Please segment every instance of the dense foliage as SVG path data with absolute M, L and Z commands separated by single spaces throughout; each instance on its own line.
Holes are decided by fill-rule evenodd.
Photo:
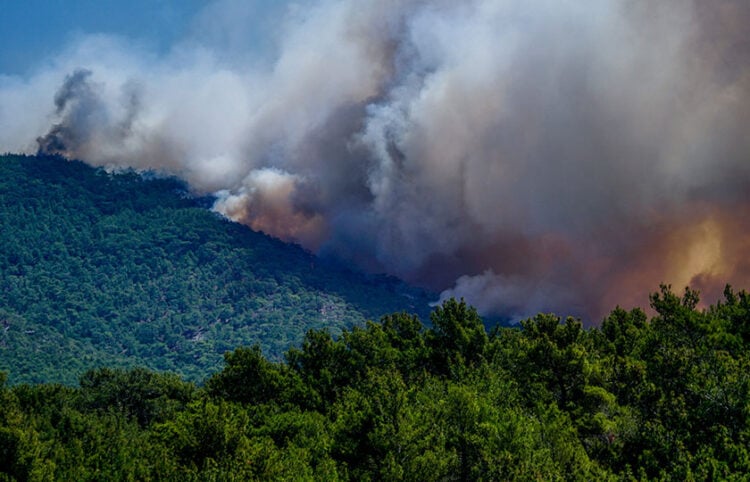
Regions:
M 687 290 L 681 298 L 664 287 L 650 299 L 656 314 L 649 322 L 643 311 L 615 309 L 599 328 L 584 330 L 580 322 L 543 313 L 522 323 L 521 329 L 501 328 L 488 334 L 473 308 L 451 299 L 432 312 L 432 328 L 426 329 L 416 317 L 399 313 L 345 331 L 337 338 L 324 331 L 309 331 L 300 347 L 287 351 L 285 362 L 268 361 L 258 348 L 240 348 L 226 355 L 224 369 L 198 388 L 173 376 L 141 370 L 102 369 L 85 373 L 78 388 L 55 385 L 22 385 L 0 389 L 0 480 L 328 480 L 611 480 L 630 479 L 701 480 L 745 480 L 750 470 L 750 295 L 726 289 L 724 301 L 706 310 L 697 310 L 697 293 Z
M 391 278 L 363 275 L 321 260 L 299 248 L 228 221 L 208 209 L 211 200 L 192 198 L 178 180 L 142 176 L 133 172 L 112 173 L 55 157 L 0 156 L 0 225 L 3 231 L 0 246 L 0 370 L 9 370 L 11 382 L 61 382 L 73 384 L 85 370 L 99 366 L 126 367 L 142 364 L 152 369 L 174 371 L 195 382 L 220 369 L 223 353 L 242 345 L 259 344 L 266 355 L 280 359 L 286 349 L 300 343 L 307 329 L 327 327 L 335 332 L 399 310 L 429 312 L 427 296 Z

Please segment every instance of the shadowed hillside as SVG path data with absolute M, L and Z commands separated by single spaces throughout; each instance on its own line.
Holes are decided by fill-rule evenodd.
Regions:
M 191 380 L 199 380 L 220 367 L 223 353 L 242 345 L 259 343 L 268 357 L 277 358 L 291 345 L 299 343 L 307 330 L 327 328 L 333 333 L 390 312 L 406 310 L 423 314 L 429 309 L 427 294 L 389 277 L 364 275 L 319 259 L 295 245 L 290 245 L 226 220 L 207 209 L 211 200 L 191 197 L 180 180 L 145 177 L 131 171 L 113 174 L 60 158 L 5 155 L 0 158 L 0 224 L 3 233 L 0 248 L 0 369 L 9 371 L 10 382 L 74 382 L 84 370 L 98 366 L 123 367 L 137 365 L 176 372 Z

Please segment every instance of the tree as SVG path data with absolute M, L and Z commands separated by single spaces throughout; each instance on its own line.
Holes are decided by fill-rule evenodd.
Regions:
M 172 374 L 157 374 L 142 368 L 127 370 L 119 370 L 103 368 L 85 373 L 80 380 L 80 399 L 85 410 L 93 410 L 106 411 L 115 409 L 128 417 L 134 418 L 140 425 L 144 427 L 156 421 L 163 421 L 182 408 L 194 398 L 195 390 L 194 386 L 184 382 Z
M 206 384 L 206 390 L 210 395 L 227 400 L 251 404 L 259 404 L 273 401 L 280 402 L 284 391 L 287 387 L 287 378 L 292 375 L 285 373 L 284 367 L 270 362 L 263 356 L 259 346 L 256 345 L 250 348 L 238 348 L 232 352 L 228 352 L 224 355 L 225 363 L 224 369 L 210 378 Z
M 427 333 L 427 344 L 431 351 L 432 367 L 437 373 L 456 376 L 463 368 L 476 367 L 485 360 L 485 349 L 488 341 L 488 337 L 482 321 L 475 308 L 468 306 L 464 300 L 458 301 L 452 298 L 445 301 L 441 306 L 437 306 L 430 316 L 433 326 Z

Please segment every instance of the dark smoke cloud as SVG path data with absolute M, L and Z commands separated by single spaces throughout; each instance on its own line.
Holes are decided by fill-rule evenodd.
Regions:
M 256 59 L 238 47 L 248 35 L 236 21 L 227 25 L 226 35 L 205 35 L 186 40 L 161 59 L 110 37 L 88 37 L 68 50 L 55 64 L 26 79 L 0 77 L 0 149 L 62 153 L 98 165 L 161 169 L 184 177 L 198 190 L 218 193 L 217 210 L 234 219 L 316 251 L 350 260 L 370 270 L 383 270 L 443 292 L 442 296 L 464 296 L 483 311 L 519 318 L 540 310 L 570 313 L 595 321 L 616 304 L 643 305 L 660 282 L 699 287 L 710 297 L 718 294 L 725 282 L 750 287 L 750 36 L 750 4 L 742 0 L 681 1 L 603 0 L 598 2 L 495 0 L 446 1 L 442 0 L 324 0 L 288 8 L 273 36 L 278 43 Z M 195 25 L 249 16 L 245 3 L 225 1 L 212 4 Z
M 92 72 L 85 69 L 79 69 L 67 77 L 54 98 L 55 110 L 56 115 L 62 117 L 62 121 L 54 125 L 47 134 L 37 139 L 40 154 L 68 154 L 70 148 L 78 148 L 86 142 L 95 125 L 97 114 L 101 109 L 99 100 L 89 82 Z
M 55 114 L 60 120 L 52 126 L 46 134 L 37 138 L 38 154 L 61 155 L 86 159 L 90 157 L 89 151 L 97 153 L 104 144 L 111 148 L 121 145 L 131 134 L 132 125 L 138 115 L 140 106 L 137 86 L 133 83 L 126 83 L 121 86 L 122 95 L 120 101 L 121 111 L 114 120 L 112 113 L 98 91 L 98 86 L 91 81 L 92 71 L 87 69 L 76 69 L 72 74 L 68 75 L 54 97 Z

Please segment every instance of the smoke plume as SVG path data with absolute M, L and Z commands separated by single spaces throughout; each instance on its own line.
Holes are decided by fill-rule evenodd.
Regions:
M 384 271 L 475 304 L 484 312 L 518 318 L 543 310 L 574 314 L 594 323 L 616 304 L 642 306 L 660 282 L 693 286 L 714 298 L 726 282 L 750 287 L 750 29 L 750 3 L 743 0 L 605 0 L 589 2 L 550 0 L 321 0 L 285 8 L 262 55 L 238 47 L 244 23 L 227 20 L 248 17 L 241 2 L 215 2 L 203 14 L 215 23 L 228 22 L 226 35 L 195 35 L 177 43 L 167 55 L 155 55 L 125 40 L 100 35 L 84 37 L 27 78 L 0 76 L 0 150 L 57 153 L 98 165 L 154 169 L 182 176 L 198 191 L 218 193 L 215 209 L 254 228 L 374 271 Z

